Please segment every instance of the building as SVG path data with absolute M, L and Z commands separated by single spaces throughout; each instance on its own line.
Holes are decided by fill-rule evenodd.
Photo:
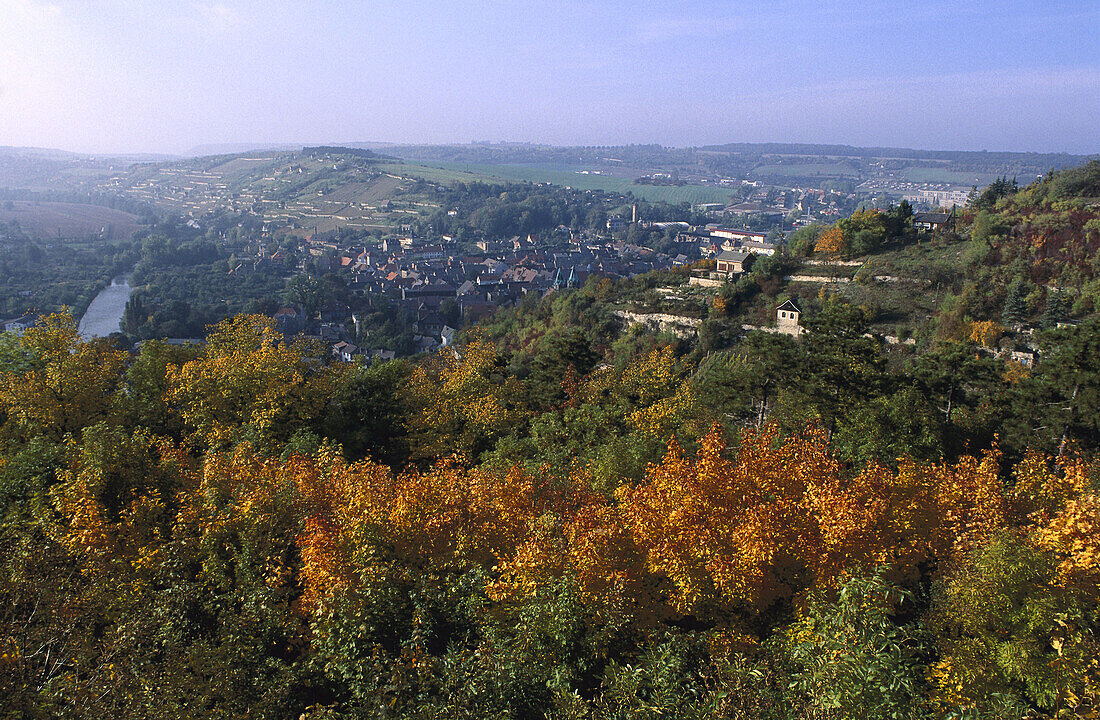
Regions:
M 922 204 L 932 206 L 948 207 L 957 206 L 965 206 L 968 202 L 970 191 L 964 190 L 918 190 L 917 192 L 903 195 L 903 199 L 915 204 Z
M 801 327 L 799 322 L 801 310 L 795 302 L 789 299 L 776 308 L 777 316 L 777 324 L 778 332 L 796 337 L 806 331 Z
M 762 243 L 766 241 L 767 233 L 738 229 L 716 228 L 709 233 L 711 237 L 744 242 L 748 241 Z
M 5 331 L 14 333 L 15 335 L 22 336 L 26 330 L 35 327 L 39 319 L 39 315 L 31 313 L 5 322 L 0 324 L 0 331 Z
M 954 228 L 955 213 L 922 212 L 914 214 L 913 219 L 914 228 L 920 231 L 936 231 Z
M 744 273 L 752 262 L 753 254 L 740 250 L 725 250 L 718 255 L 716 261 L 716 272 L 726 276 Z
M 741 241 L 738 246 L 741 250 L 758 255 L 762 255 L 773 256 L 776 251 L 776 247 L 773 243 L 753 241 Z
M 353 362 L 357 356 L 362 354 L 361 350 L 355 345 L 346 341 L 342 341 L 335 343 L 332 347 L 332 353 L 334 357 L 344 362 Z

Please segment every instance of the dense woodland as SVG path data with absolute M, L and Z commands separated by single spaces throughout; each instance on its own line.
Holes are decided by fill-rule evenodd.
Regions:
M 877 310 L 838 292 L 803 296 L 805 334 L 734 333 L 731 317 L 787 296 L 782 257 L 755 266 L 696 310 L 703 319 L 698 338 L 627 326 L 611 310 L 666 301 L 654 289 L 684 281 L 685 270 L 614 281 L 593 279 L 583 289 L 531 298 L 468 331 L 456 350 L 368 366 L 332 363 L 326 347 L 285 341 L 268 318 L 247 313 L 221 321 L 200 348 L 150 341 L 131 352 L 109 340 L 80 341 L 72 316 L 52 315 L 22 337 L 0 337 L 0 695 L 4 717 L 645 718 L 1089 718 L 1100 709 L 1100 322 L 1094 312 L 1097 168 L 1057 173 L 1032 187 L 1017 189 L 1007 180 L 966 213 L 956 234 L 920 241 L 906 222 L 904 209 L 864 215 L 816 230 L 800 251 L 813 259 L 872 253 L 920 242 L 967 257 L 916 346 L 889 346 L 872 330 Z M 141 245 L 148 270 L 209 252 L 202 239 Z M 1030 369 L 997 352 L 1016 327 L 1033 322 L 1040 360 Z

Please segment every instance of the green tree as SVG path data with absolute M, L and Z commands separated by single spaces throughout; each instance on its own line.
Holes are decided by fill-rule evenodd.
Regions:
M 298 275 L 288 281 L 284 294 L 287 302 L 301 306 L 306 316 L 311 318 L 326 304 L 329 294 L 329 289 L 321 279 L 308 275 Z
M 1003 431 L 1006 440 L 1020 450 L 1029 445 L 1035 445 L 1051 452 L 1064 453 L 1070 440 L 1088 449 L 1100 446 L 1100 320 L 1094 318 L 1077 326 L 1060 328 L 1047 332 L 1041 344 L 1041 360 L 1033 373 L 1016 387 L 1011 398 L 1012 406 Z
M 802 717 L 842 720 L 897 720 L 930 717 L 923 706 L 922 669 L 918 660 L 922 650 L 916 628 L 911 625 L 899 625 L 894 616 L 898 606 L 914 604 L 912 594 L 889 584 L 880 572 L 869 576 L 852 576 L 843 582 L 834 601 L 829 602 L 820 597 L 811 603 L 805 616 L 786 630 L 787 653 L 796 671 L 792 685 L 804 706 L 795 711 Z
M 788 336 L 757 331 L 749 333 L 733 352 L 716 355 L 701 364 L 692 381 L 703 403 L 721 417 L 730 415 L 740 421 L 752 420 L 758 428 L 764 423 L 780 390 L 798 374 L 798 354 L 794 339 Z
M 1002 313 L 1002 317 L 1006 325 L 1014 325 L 1023 321 L 1030 314 L 1026 299 L 1028 293 L 1027 284 L 1023 277 L 1017 276 L 1012 281 L 1008 287 L 1005 301 Z
M 972 204 L 973 207 L 980 210 L 992 210 L 996 204 L 998 200 L 1013 194 L 1017 192 L 1019 188 L 1015 177 L 1010 182 L 1005 175 L 998 178 L 983 191 Z
M 1046 306 L 1040 322 L 1042 328 L 1047 329 L 1054 328 L 1058 323 L 1066 318 L 1068 307 L 1068 303 L 1064 293 L 1059 289 L 1055 289 L 1048 292 Z
M 314 421 L 316 431 L 342 447 L 345 457 L 356 459 L 367 457 L 375 461 L 400 468 L 408 457 L 409 450 L 406 435 L 409 411 L 404 405 L 401 387 L 412 370 L 410 365 L 402 361 L 372 364 L 369 368 L 351 367 L 337 380 L 329 408 L 323 415 Z
M 803 316 L 802 324 L 808 332 L 799 339 L 801 361 L 797 365 L 799 372 L 796 394 L 789 399 L 792 405 L 787 409 L 803 422 L 807 419 L 819 419 L 831 438 L 840 416 L 865 400 L 879 396 L 885 392 L 890 378 L 880 340 L 867 336 L 869 312 L 833 296 L 825 302 L 819 312 Z
M 991 439 L 995 417 L 990 415 L 991 410 L 1002 405 L 1004 400 L 1003 363 L 982 353 L 973 345 L 948 341 L 912 359 L 906 373 L 917 382 L 922 395 L 940 414 L 940 422 L 948 456 L 960 452 L 969 444 L 983 444 Z
M 927 625 L 937 639 L 940 658 L 930 670 L 940 702 L 985 717 L 1034 717 L 1040 708 L 1054 717 L 1073 717 L 1076 696 L 1085 694 L 1090 662 L 1096 658 L 1097 645 L 1093 635 L 1098 621 L 1095 604 L 1073 587 L 1060 587 L 1055 580 L 1055 566 L 1050 556 L 1009 533 L 973 550 L 948 572 L 944 583 L 937 588 Z

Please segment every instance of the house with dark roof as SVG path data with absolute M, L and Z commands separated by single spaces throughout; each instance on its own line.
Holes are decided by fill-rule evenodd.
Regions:
M 38 314 L 31 313 L 0 323 L 0 331 L 5 331 L 13 333 L 20 336 L 28 329 L 35 327 L 40 317 Z
M 947 229 L 954 227 L 955 216 L 954 212 L 950 213 L 930 212 L 914 213 L 913 220 L 914 228 L 920 231 L 937 231 Z
M 788 299 L 776 308 L 777 328 L 780 333 L 797 336 L 805 332 L 805 329 L 801 327 L 799 320 L 802 312 L 799 306 L 793 300 Z
M 727 278 L 731 275 L 740 274 L 746 271 L 753 261 L 753 254 L 740 250 L 724 250 L 716 257 L 716 272 L 723 275 Z

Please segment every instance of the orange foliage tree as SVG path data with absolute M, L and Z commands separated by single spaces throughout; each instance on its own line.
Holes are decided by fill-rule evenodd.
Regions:
M 981 458 L 964 458 L 954 467 L 904 463 L 896 473 L 873 464 L 851 477 L 828 451 L 824 436 L 816 431 L 782 441 L 773 427 L 759 433 L 744 431 L 735 461 L 725 458 L 726 446 L 717 430 L 708 435 L 695 459 L 686 458 L 676 445 L 642 485 L 622 488 L 618 496 L 623 519 L 645 556 L 647 571 L 668 578 L 675 587 L 675 606 L 680 612 L 697 613 L 722 608 L 756 612 L 781 599 L 791 597 L 814 584 L 829 585 L 846 569 L 886 563 L 910 571 L 925 559 L 951 552 L 959 538 L 976 539 L 1005 523 L 997 456 L 994 451 Z
M 847 242 L 843 231 L 839 227 L 834 225 L 821 233 L 814 247 L 815 252 L 832 255 L 842 254 L 847 248 Z
M 573 514 L 578 507 L 595 502 L 597 496 L 580 485 L 557 485 L 515 469 L 504 474 L 464 468 L 455 457 L 448 458 L 424 473 L 413 470 L 395 475 L 388 467 L 368 461 L 350 464 L 329 451 L 296 473 L 305 523 L 297 541 L 302 554 L 307 595 L 310 602 L 353 587 L 362 573 L 369 573 L 392 561 L 406 568 L 440 571 L 480 567 L 488 571 L 512 556 L 539 526 Z

